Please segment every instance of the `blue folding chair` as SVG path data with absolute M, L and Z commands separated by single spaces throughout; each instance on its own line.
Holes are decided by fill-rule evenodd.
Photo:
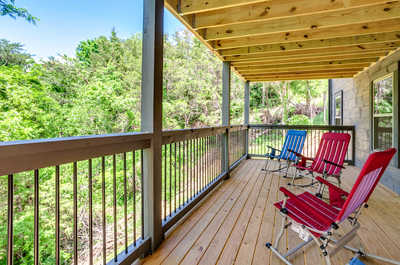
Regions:
M 267 159 L 265 167 L 261 170 L 271 172 L 279 172 L 286 169 L 284 177 L 286 177 L 291 163 L 296 161 L 297 157 L 295 153 L 290 151 L 294 151 L 297 153 L 302 153 L 303 148 L 307 133 L 306 131 L 294 130 L 288 130 L 282 149 L 282 150 L 277 149 L 271 146 L 267 146 L 270 150 L 270 152 L 264 155 Z M 279 162 L 279 168 L 274 170 L 268 170 L 269 162 L 275 159 Z M 286 162 L 286 166 L 282 166 L 282 162 Z

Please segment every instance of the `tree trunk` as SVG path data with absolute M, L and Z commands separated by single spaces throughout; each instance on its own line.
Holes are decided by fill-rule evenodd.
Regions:
M 282 84 L 282 90 L 281 95 L 283 111 L 282 114 L 282 124 L 287 124 L 288 120 L 288 111 L 289 93 L 289 88 L 288 90 L 289 81 L 283 81 Z
M 309 80 L 306 80 L 306 87 L 307 91 L 306 96 L 306 105 L 308 106 L 309 110 L 308 109 L 309 113 L 309 116 L 311 120 L 312 120 L 314 116 L 312 103 L 311 100 L 311 89 Z

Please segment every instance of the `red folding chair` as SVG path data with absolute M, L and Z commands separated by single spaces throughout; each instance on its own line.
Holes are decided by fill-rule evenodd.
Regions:
M 327 185 L 331 192 L 338 195 L 346 197 L 340 208 L 334 206 L 330 203 L 326 203 L 318 197 L 306 192 L 297 196 L 281 186 L 280 191 L 284 193 L 285 199 L 274 204 L 279 210 L 283 218 L 281 230 L 276 239 L 273 246 L 270 242 L 265 245 L 284 262 L 290 265 L 289 257 L 307 244 L 313 241 L 318 245 L 320 250 L 325 258 L 327 265 L 331 264 L 330 258 L 342 249 L 348 250 L 361 257 L 369 257 L 395 264 L 400 264 L 400 262 L 377 256 L 366 253 L 360 250 L 345 245 L 354 238 L 360 226 L 358 218 L 362 208 L 367 207 L 367 202 L 396 151 L 392 148 L 382 152 L 377 152 L 370 155 L 360 173 L 350 193 L 346 192 L 322 178 L 317 176 L 317 180 L 323 185 Z M 285 254 L 281 254 L 277 248 L 284 231 L 290 226 L 305 241 L 289 251 Z M 351 226 L 350 232 L 338 237 L 337 233 L 342 227 L 342 223 L 347 220 Z
M 292 150 L 289 150 L 297 155 L 295 156 L 299 157 L 299 162 L 294 165 L 296 169 L 295 173 L 292 178 L 292 182 L 287 185 L 299 186 L 303 187 L 310 186 L 315 184 L 315 174 L 320 174 L 325 179 L 329 177 L 336 177 L 340 187 L 341 182 L 340 177 L 346 155 L 348 150 L 348 146 L 351 138 L 350 134 L 346 133 L 323 133 L 315 158 L 309 158 Z M 311 183 L 306 185 L 295 185 L 295 179 L 302 177 L 311 177 Z M 307 165 L 308 161 L 312 161 L 311 165 Z

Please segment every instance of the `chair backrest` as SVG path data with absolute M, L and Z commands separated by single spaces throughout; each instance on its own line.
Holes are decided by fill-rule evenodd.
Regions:
M 334 163 L 342 166 L 344 162 L 348 148 L 349 143 L 351 138 L 350 134 L 346 133 L 336 133 L 328 132 L 323 134 L 319 145 L 318 150 L 311 167 L 315 172 L 323 173 L 323 172 L 326 165 L 326 173 L 329 175 L 339 175 L 341 168 L 330 164 L 325 165 L 324 160 L 327 160 Z
M 307 133 L 306 131 L 296 130 L 288 130 L 280 156 L 280 159 L 289 160 L 293 160 L 297 159 L 295 153 L 287 151 L 290 149 L 298 153 L 302 153 L 303 148 Z
M 341 222 L 347 218 L 351 214 L 359 208 L 364 202 L 366 203 L 371 195 L 391 160 L 396 153 L 396 149 L 392 148 L 385 151 L 372 153 L 368 158 L 361 171 L 339 214 L 336 221 Z

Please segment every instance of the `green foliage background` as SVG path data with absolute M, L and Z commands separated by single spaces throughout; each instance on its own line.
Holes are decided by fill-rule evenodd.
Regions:
M 140 131 L 140 104 L 142 43 L 141 34 L 134 35 L 127 39 L 120 39 L 114 29 L 109 37 L 103 36 L 81 42 L 77 48 L 75 57 L 63 56 L 38 62 L 25 52 L 21 44 L 0 39 L 0 141 L 7 141 Z M 165 37 L 164 67 L 163 124 L 164 129 L 178 129 L 194 127 L 214 126 L 221 124 L 221 108 L 222 66 L 219 60 L 188 32 L 184 31 Z M 324 122 L 323 108 L 325 103 L 322 96 L 327 90 L 327 81 L 290 81 L 286 82 L 251 83 L 251 123 L 264 123 L 315 124 Z M 15 264 L 33 264 L 33 177 L 31 173 L 15 176 L 16 195 L 15 200 Z M 40 174 L 41 204 L 41 239 L 41 264 L 54 264 L 54 169 L 44 169 Z M 62 227 L 62 259 L 67 264 L 71 259 L 71 207 L 72 203 L 71 174 L 67 173 L 62 179 L 62 197 L 67 199 L 61 208 L 65 215 Z M 7 178 L 3 176 L 0 180 L 0 264 L 6 264 L 6 252 Z M 243 82 L 233 73 L 231 99 L 231 116 L 232 124 L 239 124 L 243 122 Z M 79 175 L 80 209 L 87 207 L 85 197 L 87 193 L 87 173 L 83 170 Z M 118 160 L 118 183 L 122 183 L 123 176 L 121 160 Z M 101 198 L 100 194 L 94 194 L 94 207 L 99 207 Z M 99 177 L 99 161 L 94 161 L 95 179 Z M 123 203 L 122 191 L 118 191 L 118 206 Z M 64 172 L 71 172 L 71 166 L 66 164 Z M 107 177 L 107 188 L 111 187 L 111 177 Z M 79 250 L 84 253 L 87 249 L 83 243 Z M 94 224 L 100 226 L 99 215 Z M 99 190 L 100 181 L 98 180 L 94 184 Z M 82 227 L 81 237 L 85 238 L 85 231 Z M 130 202 L 139 198 L 129 197 Z M 88 168 L 85 163 L 79 168 Z M 106 206 L 111 207 L 111 199 Z M 138 190 L 141 182 L 137 182 Z

